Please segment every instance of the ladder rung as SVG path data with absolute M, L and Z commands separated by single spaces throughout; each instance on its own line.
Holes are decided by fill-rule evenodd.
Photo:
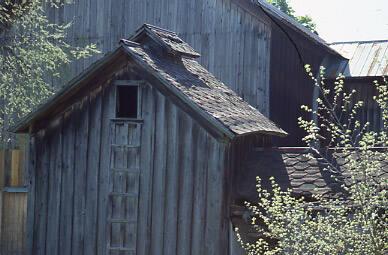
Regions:
M 108 250 L 123 251 L 128 251 L 135 252 L 135 249 L 131 248 L 119 247 L 109 247 Z
M 113 223 L 136 223 L 136 220 L 119 219 L 109 219 L 108 222 Z
M 137 197 L 138 195 L 138 194 L 133 192 L 129 193 L 128 193 L 113 192 L 109 193 L 109 195 L 114 196 L 123 196 L 127 197 L 129 196 L 133 196 Z
M 140 145 L 135 145 L 121 144 L 111 144 L 112 147 L 117 147 L 132 148 L 140 148 Z
M 138 168 L 111 168 L 111 171 L 116 172 L 134 173 L 139 173 L 140 171 L 140 169 Z

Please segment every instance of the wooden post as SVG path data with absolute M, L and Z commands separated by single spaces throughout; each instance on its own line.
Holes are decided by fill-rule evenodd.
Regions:
M 0 150 L 0 240 L 2 240 L 2 219 L 3 197 L 4 179 L 5 166 L 4 165 L 5 161 L 4 156 L 5 155 L 4 150 Z

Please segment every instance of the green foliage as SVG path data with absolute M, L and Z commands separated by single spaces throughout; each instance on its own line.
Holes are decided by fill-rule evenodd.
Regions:
M 305 120 L 299 117 L 299 124 L 308 133 L 304 139 L 313 154 L 323 159 L 327 166 L 324 170 L 329 172 L 336 181 L 341 184 L 343 195 L 336 198 L 315 195 L 310 203 L 302 198 L 295 198 L 290 190 L 282 191 L 273 178 L 271 191 L 262 188 L 260 178 L 257 178 L 258 204 L 245 203 L 253 215 L 252 224 L 261 237 L 254 243 L 246 243 L 238 233 L 238 238 L 243 247 L 250 255 L 259 254 L 366 254 L 387 254 L 388 245 L 387 210 L 387 180 L 382 177 L 384 172 L 382 161 L 388 162 L 388 150 L 379 150 L 375 147 L 388 147 L 388 84 L 385 78 L 380 83 L 376 81 L 374 85 L 379 93 L 374 99 L 381 109 L 383 126 L 380 131 L 369 131 L 369 123 L 362 123 L 357 118 L 362 110 L 364 103 L 355 99 L 355 91 L 347 92 L 344 83 L 344 77 L 339 75 L 332 87 L 327 86 L 324 76 L 324 68 L 321 68 L 319 78 L 314 77 L 310 67 L 306 65 L 306 70 L 316 86 L 321 92 L 321 97 L 317 99 L 318 107 L 316 111 L 306 106 L 302 106 L 303 110 L 315 116 L 318 121 Z M 340 168 L 328 154 L 328 147 L 333 155 L 347 155 L 345 165 Z M 322 142 L 328 144 L 327 148 L 319 148 Z
M 301 24 L 310 30 L 314 32 L 316 32 L 316 25 L 310 16 L 306 15 L 302 16 L 296 16 L 295 13 L 294 9 L 289 5 L 288 0 L 267 0 L 268 2 L 276 7 L 286 14 L 298 21 Z
M 30 111 L 54 92 L 49 82 L 54 77 L 59 77 L 60 73 L 61 67 L 68 64 L 73 60 L 87 57 L 97 52 L 95 45 L 87 45 L 84 47 L 74 47 L 68 44 L 65 39 L 66 33 L 71 24 L 59 25 L 51 23 L 47 18 L 45 14 L 45 5 L 52 4 L 48 2 L 40 0 L 33 0 L 27 1 L 27 4 L 14 4 L 15 1 L 7 0 L 0 5 L 0 101 L 1 106 L 0 110 L 0 140 L 3 144 L 9 142 L 10 134 L 5 130 L 18 119 Z

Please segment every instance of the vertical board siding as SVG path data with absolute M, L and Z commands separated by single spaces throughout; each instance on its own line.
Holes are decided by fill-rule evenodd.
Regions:
M 164 225 L 164 210 L 154 210 L 154 208 L 162 208 L 165 203 L 164 196 L 165 198 L 166 182 L 166 157 L 167 145 L 166 140 L 167 136 L 167 132 L 166 107 L 166 101 L 164 97 L 158 93 L 154 97 L 156 108 L 155 106 L 156 118 L 156 126 L 155 130 L 158 130 L 155 137 L 155 152 L 154 158 L 157 165 L 158 169 L 153 171 L 154 188 L 152 190 L 152 233 L 151 240 L 153 240 L 151 247 L 151 254 L 156 254 L 163 249 L 163 233 L 164 227 L 169 227 Z
M 194 138 L 193 140 L 192 120 L 183 113 L 179 113 L 178 117 L 181 125 L 179 126 L 178 137 L 180 138 L 180 142 L 179 146 L 181 154 L 179 158 L 179 188 L 178 192 L 179 196 L 178 203 L 179 204 L 178 211 L 178 220 L 177 224 L 178 228 L 177 249 L 177 254 L 190 254 L 190 246 L 192 222 L 191 223 L 193 186 L 193 171 L 192 167 L 193 161 L 193 156 L 192 149 Z
M 158 0 L 149 0 L 145 1 L 135 0 L 98 0 L 98 4 L 86 1 L 77 1 L 60 8 L 47 8 L 50 20 L 57 22 L 61 21 L 68 22 L 75 21 L 70 31 L 67 35 L 69 42 L 78 46 L 95 43 L 103 53 L 109 52 L 118 46 L 119 39 L 128 38 L 144 23 L 150 23 L 176 32 L 186 41 L 201 53 L 200 63 L 252 105 L 267 115 L 269 111 L 268 101 L 270 42 L 271 31 L 267 24 L 261 22 L 229 0 L 164 1 Z M 64 77 L 71 78 L 103 55 L 101 54 L 85 60 L 80 60 L 70 65 L 70 70 L 66 70 Z
M 48 198 L 47 205 L 47 221 L 46 230 L 47 234 L 46 241 L 46 254 L 58 254 L 58 242 L 59 226 L 60 200 L 61 175 L 62 169 L 61 154 L 62 156 L 62 126 L 58 126 L 58 132 L 53 136 L 52 145 L 50 148 L 50 160 L 48 174 L 48 189 L 47 194 Z
M 359 81 L 345 80 L 345 88 L 348 94 L 353 90 L 357 91 L 356 92 L 352 99 L 352 103 L 354 104 L 359 101 L 364 101 L 364 107 L 362 107 L 357 116 L 357 120 L 361 121 L 361 125 L 365 125 L 369 121 L 369 127 L 368 125 L 367 130 L 377 131 L 381 131 L 383 127 L 382 114 L 381 110 L 377 103 L 373 99 L 373 97 L 378 95 L 377 90 L 373 83 L 373 77 L 364 81 Z
M 106 196 L 109 168 L 109 154 L 101 142 L 108 143 L 107 125 L 109 125 L 109 92 L 102 89 L 90 93 L 91 95 L 74 104 L 70 111 L 65 113 L 51 126 L 35 134 L 31 144 L 30 156 L 39 155 L 34 162 L 30 160 L 31 168 L 29 176 L 32 203 L 29 203 L 29 212 L 32 211 L 29 221 L 31 226 L 27 235 L 29 240 L 28 254 L 46 255 L 51 254 L 106 254 L 106 219 L 107 201 Z
M 88 149 L 87 147 L 88 143 L 89 121 L 89 100 L 83 100 L 80 111 L 76 113 L 76 118 L 75 122 L 77 127 L 76 126 L 75 156 L 76 154 L 74 170 L 75 171 L 74 188 L 75 195 L 73 202 L 73 223 L 72 246 L 72 254 L 82 254 L 84 247 L 85 216 L 86 185 L 87 157 Z
M 208 255 L 227 254 L 228 243 L 228 217 L 225 205 L 227 201 L 225 190 L 225 176 L 227 171 L 225 161 L 226 145 L 213 138 L 186 113 L 180 109 L 163 95 L 150 86 L 146 86 L 143 91 L 143 111 L 144 125 L 142 131 L 142 141 L 145 148 L 142 149 L 140 193 L 138 227 L 138 254 L 142 255 L 161 254 L 210 254 Z
M 72 222 L 73 218 L 73 212 L 72 208 L 74 197 L 78 195 L 74 193 L 74 177 L 75 173 L 74 169 L 75 153 L 75 131 L 74 116 L 72 115 L 64 119 L 63 132 L 63 155 L 62 162 L 63 162 L 61 194 L 61 198 L 60 202 L 62 206 L 61 211 L 60 223 L 59 244 L 59 255 L 71 254 L 71 246 L 72 240 L 71 240 L 73 228 Z
M 90 99 L 89 115 L 90 117 L 89 123 L 90 127 L 89 127 L 87 151 L 88 152 L 87 156 L 88 162 L 87 161 L 86 184 L 86 188 L 85 195 L 87 193 L 85 205 L 86 206 L 85 213 L 87 215 L 85 219 L 85 233 L 90 233 L 85 236 L 84 254 L 96 254 L 96 234 L 91 234 L 97 232 L 97 216 L 98 208 L 97 204 L 98 200 L 99 180 L 98 181 L 99 175 L 100 152 L 101 132 L 101 111 L 102 103 L 101 94 L 96 96 L 92 95 Z
M 154 141 L 156 133 L 154 130 L 155 114 L 155 103 L 153 99 L 153 88 L 148 87 L 143 90 L 142 97 L 142 116 L 144 120 L 142 131 L 142 135 L 141 163 L 139 199 L 139 203 L 138 233 L 137 246 L 137 250 L 138 254 L 149 254 L 150 244 L 151 242 L 150 235 L 152 208 L 152 187 L 153 165 L 154 163 L 152 159 L 154 147 Z
M 44 139 L 39 139 L 40 143 L 38 141 L 36 144 L 36 150 L 38 155 L 42 155 L 38 158 L 35 170 L 36 189 L 35 190 L 35 218 L 34 222 L 33 235 L 33 254 L 41 255 L 45 254 L 46 235 L 47 215 L 47 206 L 48 182 L 49 162 L 50 154 L 51 136 L 47 135 Z
M 167 254 L 176 255 L 177 239 L 177 227 L 168 227 L 177 225 L 179 186 L 179 176 L 178 155 L 177 155 L 180 148 L 176 138 L 179 128 L 177 108 L 167 101 L 168 108 L 166 122 L 167 120 L 167 158 L 166 175 L 165 204 L 164 213 L 164 226 L 167 226 L 164 230 L 163 250 L 163 254 Z
M 100 168 L 98 180 L 99 186 L 97 216 L 97 255 L 106 255 L 108 230 L 106 229 L 108 209 L 107 206 L 108 196 L 109 182 L 110 174 L 108 170 L 110 166 L 110 162 L 109 157 L 103 156 L 101 158 L 101 155 L 109 155 L 110 151 L 110 147 L 106 145 L 110 143 L 109 130 L 110 132 L 110 122 L 106 121 L 109 119 L 111 110 L 114 106 L 113 98 L 114 96 L 114 90 L 110 89 L 110 87 L 104 87 L 102 94 L 102 99 L 101 122 L 101 132 L 100 153 Z

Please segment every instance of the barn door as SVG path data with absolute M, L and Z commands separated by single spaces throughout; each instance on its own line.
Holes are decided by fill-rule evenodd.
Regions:
M 108 208 L 108 246 L 108 255 L 136 255 L 136 242 L 139 186 L 140 144 L 141 124 L 127 121 L 111 120 L 110 134 L 111 140 L 109 193 Z

